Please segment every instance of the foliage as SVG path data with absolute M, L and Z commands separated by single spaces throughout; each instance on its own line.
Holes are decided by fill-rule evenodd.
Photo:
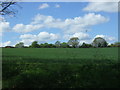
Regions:
M 104 39 L 100 37 L 96 37 L 93 41 L 92 45 L 95 47 L 107 47 L 108 44 L 105 39 Z
M 64 43 L 61 43 L 61 47 L 64 48 L 69 48 L 69 46 L 66 42 L 62 42 Z
M 17 48 L 24 48 L 24 43 L 22 42 L 19 43 L 14 46 Z
M 79 42 L 79 38 L 77 37 L 73 37 L 69 39 L 71 40 L 68 41 L 68 45 L 73 47 L 76 48 L 78 47 Z
M 47 43 L 44 43 L 38 44 L 38 41 L 31 42 L 33 43 L 29 46 L 24 46 L 24 48 L 77 48 L 75 47 L 80 48 L 85 48 L 100 47 L 120 47 L 120 42 L 115 42 L 114 44 L 108 45 L 108 44 L 103 38 L 99 37 L 95 38 L 92 44 L 88 44 L 83 42 L 83 44 L 81 45 L 79 45 L 79 39 L 76 37 L 71 38 L 68 42 L 69 43 L 63 42 L 61 43 L 60 41 L 56 41 L 55 44 L 50 44 L 46 42 Z M 18 47 L 20 45 L 18 44 L 14 47 Z M 10 46 L 8 47 L 12 47 L 14 46 Z
M 60 41 L 56 41 L 55 44 L 55 45 L 58 49 L 61 45 Z
M 83 42 L 83 44 L 79 47 L 84 48 L 89 48 L 93 46 L 91 44 L 87 44 Z
M 37 41 L 36 41 L 32 42 L 33 43 L 29 46 L 32 48 L 39 48 L 39 45 Z

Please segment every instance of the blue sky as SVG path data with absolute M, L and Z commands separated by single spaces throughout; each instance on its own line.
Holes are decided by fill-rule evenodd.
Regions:
M 112 43 L 117 41 L 118 37 L 118 15 L 117 6 L 116 8 L 117 3 L 101 2 L 98 3 L 90 2 L 44 2 L 19 2 L 19 3 L 22 7 L 22 9 L 17 8 L 18 10 L 18 14 L 17 12 L 16 17 L 3 17 L 1 16 L 2 21 L 0 21 L 0 30 L 2 33 L 1 38 L 2 36 L 2 41 L 1 46 L 12 45 L 14 45 L 19 42 L 24 42 L 26 46 L 27 45 L 30 45 L 33 41 L 37 41 L 40 43 L 48 42 L 49 43 L 54 43 L 58 40 L 62 42 L 66 42 L 72 37 L 78 37 L 80 41 L 80 44 L 84 42 L 88 43 L 92 43 L 92 40 L 96 37 L 103 37 L 107 42 Z

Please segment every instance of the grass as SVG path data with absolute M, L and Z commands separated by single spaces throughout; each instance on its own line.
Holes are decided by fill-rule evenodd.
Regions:
M 96 88 L 120 87 L 118 81 L 120 79 L 120 75 L 118 57 L 118 48 L 20 48 L 22 49 L 16 48 L 5 48 L 2 50 L 3 64 L 3 89 L 8 88 L 91 88 L 98 87 Z

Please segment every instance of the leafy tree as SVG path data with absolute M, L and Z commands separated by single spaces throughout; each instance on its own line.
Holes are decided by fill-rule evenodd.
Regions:
M 57 48 L 61 46 L 61 45 L 60 41 L 56 41 L 55 44 L 55 45 Z
M 17 48 L 24 48 L 24 43 L 22 42 L 19 43 L 14 46 Z
M 65 42 L 61 43 L 61 45 L 62 48 L 67 48 L 68 46 L 69 45 Z
M 49 44 L 48 43 L 44 43 L 43 46 L 45 48 L 49 48 Z
M 107 47 L 107 45 L 108 45 L 106 40 L 104 38 L 98 37 L 96 38 L 95 38 L 92 44 L 94 47 Z
M 103 44 L 104 47 L 107 47 L 108 45 L 109 44 L 105 41 Z
M 79 38 L 77 37 L 73 37 L 69 39 L 71 40 L 68 41 L 68 45 L 74 47 L 74 48 L 78 47 L 79 43 Z
M 57 47 L 53 44 L 48 44 L 48 48 L 54 48 Z
M 98 43 L 98 47 L 102 47 L 101 43 Z
M 30 47 L 35 48 L 39 48 L 40 47 L 37 41 L 36 41 L 32 42 L 32 44 L 30 46 Z
M 83 42 L 83 44 L 79 47 L 86 48 L 92 47 L 92 45 L 91 44 L 87 44 Z

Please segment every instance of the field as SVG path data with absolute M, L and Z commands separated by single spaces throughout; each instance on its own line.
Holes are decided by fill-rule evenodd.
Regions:
M 118 61 L 118 48 L 20 48 L 3 48 L 2 51 L 2 56 L 3 80 L 3 89 L 8 88 L 109 88 L 120 87 L 118 81 L 120 78 L 120 64 Z

